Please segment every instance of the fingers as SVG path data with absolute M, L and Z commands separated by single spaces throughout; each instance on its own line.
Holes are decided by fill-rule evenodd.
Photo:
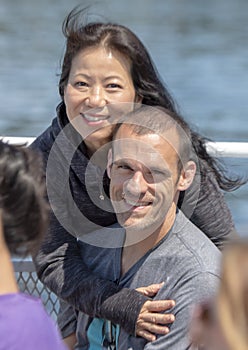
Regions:
M 150 315 L 146 318 L 148 322 L 146 322 L 144 317 L 142 320 L 137 321 L 136 331 L 136 335 L 144 338 L 149 341 L 153 341 L 157 339 L 155 334 L 165 335 L 169 333 L 169 329 L 166 325 L 165 327 L 164 324 L 172 323 L 175 319 L 174 315 L 166 315 L 152 314 L 154 315 Z
M 168 310 L 175 306 L 175 300 L 156 300 L 154 301 L 146 301 L 142 307 L 136 323 L 136 335 L 144 338 L 149 341 L 153 341 L 157 339 L 155 334 L 159 334 L 164 335 L 168 333 L 170 329 L 166 325 L 173 323 L 175 321 L 175 317 L 173 314 L 161 313 Z
M 155 325 L 164 325 L 169 324 L 175 321 L 175 316 L 172 314 L 163 314 L 151 313 L 147 313 L 142 315 L 142 319 L 140 320 L 141 324 L 143 322 L 149 324 L 147 325 L 151 324 L 151 328 L 149 327 L 148 327 L 150 331 L 155 328 L 152 326 Z M 137 325 L 138 323 L 140 321 L 137 321 Z
M 152 284 L 148 286 L 144 287 L 137 288 L 136 290 L 142 294 L 146 296 L 150 296 L 151 297 L 157 294 L 160 289 L 161 289 L 164 284 L 164 282 L 163 282 L 156 284 Z
M 175 301 L 173 300 L 155 300 L 151 301 L 146 301 L 142 307 L 141 309 L 141 313 L 146 312 L 159 312 L 166 311 L 170 309 L 175 306 Z
M 148 323 L 143 323 L 142 327 L 141 328 L 137 328 L 136 333 L 136 335 L 144 338 L 145 339 L 149 341 L 155 341 L 156 339 L 156 334 L 167 335 L 165 334 L 169 333 L 169 328 L 167 327 L 156 325 L 152 325 Z
M 156 340 L 156 336 L 153 334 L 147 331 L 142 329 L 143 330 L 137 331 L 136 330 L 136 335 L 145 339 L 146 339 L 146 340 L 151 342 Z

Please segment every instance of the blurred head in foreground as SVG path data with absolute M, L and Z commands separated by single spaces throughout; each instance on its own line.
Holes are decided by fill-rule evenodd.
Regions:
M 40 243 L 47 226 L 47 206 L 44 197 L 43 175 L 42 168 L 42 162 L 36 153 L 24 147 L 18 147 L 5 143 L 0 140 L 0 215 L 2 222 L 5 242 L 11 254 L 24 255 L 35 252 Z
M 238 241 L 234 242 L 224 251 L 222 263 L 222 278 L 218 294 L 215 299 L 207 302 L 199 306 L 195 313 L 191 330 L 193 339 L 196 345 L 203 345 L 206 350 L 248 350 L 248 239 L 241 239 Z

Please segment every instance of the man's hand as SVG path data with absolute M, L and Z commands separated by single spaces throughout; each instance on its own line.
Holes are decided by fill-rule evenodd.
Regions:
M 156 334 L 166 334 L 169 332 L 169 328 L 164 325 L 174 322 L 175 318 L 174 314 L 167 314 L 161 313 L 170 309 L 175 306 L 175 301 L 171 300 L 155 300 L 153 301 L 146 301 L 142 307 L 136 323 L 136 335 L 144 338 L 149 341 L 156 341 Z M 149 286 L 145 287 L 135 289 L 142 294 L 151 297 L 155 296 L 164 284 L 163 282 L 159 284 L 153 284 Z

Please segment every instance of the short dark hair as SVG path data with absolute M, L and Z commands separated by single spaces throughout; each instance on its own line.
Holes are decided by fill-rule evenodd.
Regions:
M 9 249 L 12 254 L 23 255 L 35 252 L 39 245 L 42 239 L 47 226 L 47 210 L 48 206 L 44 197 L 44 186 L 43 165 L 40 157 L 35 152 L 28 148 L 11 145 L 0 140 L 0 208 L 3 224 L 4 236 Z
M 128 125 L 133 133 L 140 135 L 144 135 L 154 133 L 162 137 L 163 137 L 165 133 L 172 128 L 175 128 L 179 138 L 178 170 L 181 171 L 183 166 L 190 160 L 194 160 L 196 163 L 196 158 L 192 144 L 191 134 L 191 130 L 189 126 L 185 120 L 177 113 L 163 108 L 158 106 L 154 107 L 142 105 L 142 106 L 127 114 L 120 119 L 115 128 L 113 132 L 113 140 L 114 140 L 119 129 L 123 125 Z

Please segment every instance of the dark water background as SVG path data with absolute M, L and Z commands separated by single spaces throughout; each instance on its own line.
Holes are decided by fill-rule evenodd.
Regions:
M 56 0 L 1 0 L 0 5 L 0 101 L 1 105 L 0 122 L 0 135 L 17 136 L 36 136 L 44 130 L 55 114 L 55 108 L 59 100 L 57 89 L 60 60 L 64 47 L 64 39 L 61 32 L 61 24 L 66 14 L 77 4 L 93 4 L 92 13 L 128 26 L 141 38 L 150 52 L 162 77 L 180 106 L 185 117 L 204 135 L 218 141 L 248 141 L 248 0 L 121 0 L 92 1 Z M 243 235 L 248 235 L 248 185 L 227 196 L 239 232 Z M 233 171 L 243 174 L 248 174 L 248 159 L 228 160 L 227 163 Z

